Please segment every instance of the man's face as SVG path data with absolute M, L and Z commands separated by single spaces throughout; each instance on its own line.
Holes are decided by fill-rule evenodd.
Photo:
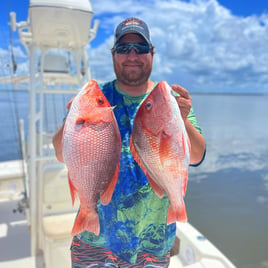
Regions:
M 151 73 L 152 69 L 153 57 L 153 53 L 150 52 L 145 54 L 137 54 L 133 47 L 128 54 L 119 54 L 114 51 L 113 58 L 114 70 L 117 78 L 120 83 L 130 86 L 138 86 L 143 84 L 147 82 Z M 145 42 L 141 35 L 130 33 L 125 35 L 120 39 L 119 43 L 132 43 Z

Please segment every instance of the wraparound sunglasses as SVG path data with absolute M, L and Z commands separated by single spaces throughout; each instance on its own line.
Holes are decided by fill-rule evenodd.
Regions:
M 115 52 L 119 54 L 128 54 L 131 50 L 133 48 L 137 54 L 146 54 L 150 52 L 152 50 L 152 46 L 148 45 L 150 44 L 140 42 L 136 43 L 130 43 L 124 42 L 126 43 L 119 43 L 115 45 L 112 49 L 112 52 Z

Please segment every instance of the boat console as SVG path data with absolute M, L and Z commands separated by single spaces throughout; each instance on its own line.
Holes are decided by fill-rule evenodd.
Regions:
M 93 14 L 91 5 L 88 0 L 82 0 L 78 1 L 74 0 L 57 1 L 47 0 L 30 0 L 30 4 L 28 12 L 28 17 L 30 24 L 29 31 L 32 35 L 32 40 L 36 46 L 43 47 L 66 48 L 66 49 L 81 48 L 88 44 L 89 40 L 89 36 L 91 36 L 91 25 Z

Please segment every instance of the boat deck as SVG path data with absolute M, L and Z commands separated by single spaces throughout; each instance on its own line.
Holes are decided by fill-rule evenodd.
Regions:
M 0 259 L 0 267 L 7 268 L 20 267 L 22 268 L 27 267 L 29 268 L 34 267 L 35 261 L 33 257 L 31 257 L 30 246 L 30 240 L 28 223 L 27 223 L 25 215 L 17 211 L 13 212 L 17 208 L 18 200 L 11 200 L 7 201 L 0 201 L 0 246 L 1 250 Z
M 70 231 L 74 220 L 76 209 L 68 213 L 56 213 L 62 211 L 62 204 L 56 204 L 54 198 L 54 194 L 48 196 L 44 199 L 47 203 L 44 216 L 42 220 L 42 226 L 44 249 L 46 252 L 45 256 L 31 256 L 31 243 L 29 226 L 23 207 L 24 204 L 20 202 L 23 196 L 20 194 L 23 190 L 21 161 L 13 161 L 0 163 L 0 246 L 1 250 L 0 259 L 0 268 L 12 268 L 16 267 L 25 268 L 32 268 L 34 267 L 43 268 L 43 260 L 46 263 L 54 263 L 52 267 L 59 267 L 58 260 L 60 255 L 61 264 L 65 263 L 63 267 L 70 267 L 70 254 L 69 250 L 71 241 Z M 173 251 L 174 255 L 171 259 L 170 268 L 235 268 L 231 262 L 208 240 L 189 223 L 177 223 L 177 234 Z M 47 193 L 50 189 L 53 193 L 58 192 L 57 196 L 61 199 L 56 183 L 60 188 L 63 194 L 63 179 L 64 173 L 58 172 L 54 169 L 46 169 L 47 174 L 43 178 L 49 178 L 48 183 L 44 185 L 42 189 Z M 54 208 L 54 213 L 48 213 L 52 208 Z M 66 202 L 71 204 L 71 199 Z M 50 185 L 52 180 L 53 185 Z

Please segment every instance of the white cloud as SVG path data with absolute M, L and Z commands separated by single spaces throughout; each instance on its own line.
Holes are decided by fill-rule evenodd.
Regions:
M 257 196 L 257 203 L 262 204 L 260 205 L 264 205 L 268 204 L 268 198 L 264 196 Z
M 152 78 L 159 80 L 164 79 L 171 83 L 180 83 L 192 91 L 246 91 L 261 92 L 268 89 L 268 51 L 267 47 L 268 39 L 268 13 L 260 16 L 253 16 L 245 18 L 234 16 L 215 0 L 198 0 L 187 2 L 182 2 L 178 0 L 155 0 L 143 2 L 131 0 L 115 5 L 113 0 L 98 1 L 93 0 L 92 4 L 96 17 L 102 17 L 100 28 L 105 29 L 114 29 L 115 25 L 123 19 L 129 16 L 136 16 L 146 21 L 150 27 L 153 41 L 157 52 L 155 56 Z M 108 73 L 113 71 L 110 59 L 107 59 L 100 54 L 107 56 L 107 46 L 112 47 L 112 37 L 104 44 L 91 51 L 92 69 L 97 66 L 93 63 L 98 61 L 98 76 L 111 77 Z M 104 67 L 102 74 L 99 74 L 100 65 L 99 57 Z M 109 13 L 109 18 L 105 17 Z
M 215 0 L 192 0 L 188 1 L 172 0 L 151 0 L 147 1 L 135 0 L 129 0 L 123 1 L 119 4 L 112 0 L 91 0 L 95 18 L 100 19 L 100 24 L 97 38 L 103 39 L 101 44 L 93 47 L 89 46 L 89 56 L 93 77 L 102 80 L 114 79 L 110 50 L 113 43 L 113 31 L 115 26 L 126 17 L 133 16 L 139 17 L 147 22 L 151 30 L 152 39 L 156 49 L 152 79 L 161 80 L 167 80 L 170 84 L 177 83 L 185 87 L 191 92 L 199 91 L 204 92 L 268 92 L 268 51 L 267 47 L 268 39 L 268 13 L 258 16 L 240 17 L 232 15 L 230 11 L 221 5 Z M 25 63 L 18 66 L 18 73 L 27 71 L 25 55 L 21 47 L 14 45 L 14 53 L 17 60 Z M 1 62 L 11 60 L 5 51 L 0 51 Z M 2 68 L 1 75 L 4 73 Z
M 268 191 L 268 175 L 267 173 L 264 177 L 264 185 L 266 190 Z M 268 197 L 267 200 L 268 202 Z

